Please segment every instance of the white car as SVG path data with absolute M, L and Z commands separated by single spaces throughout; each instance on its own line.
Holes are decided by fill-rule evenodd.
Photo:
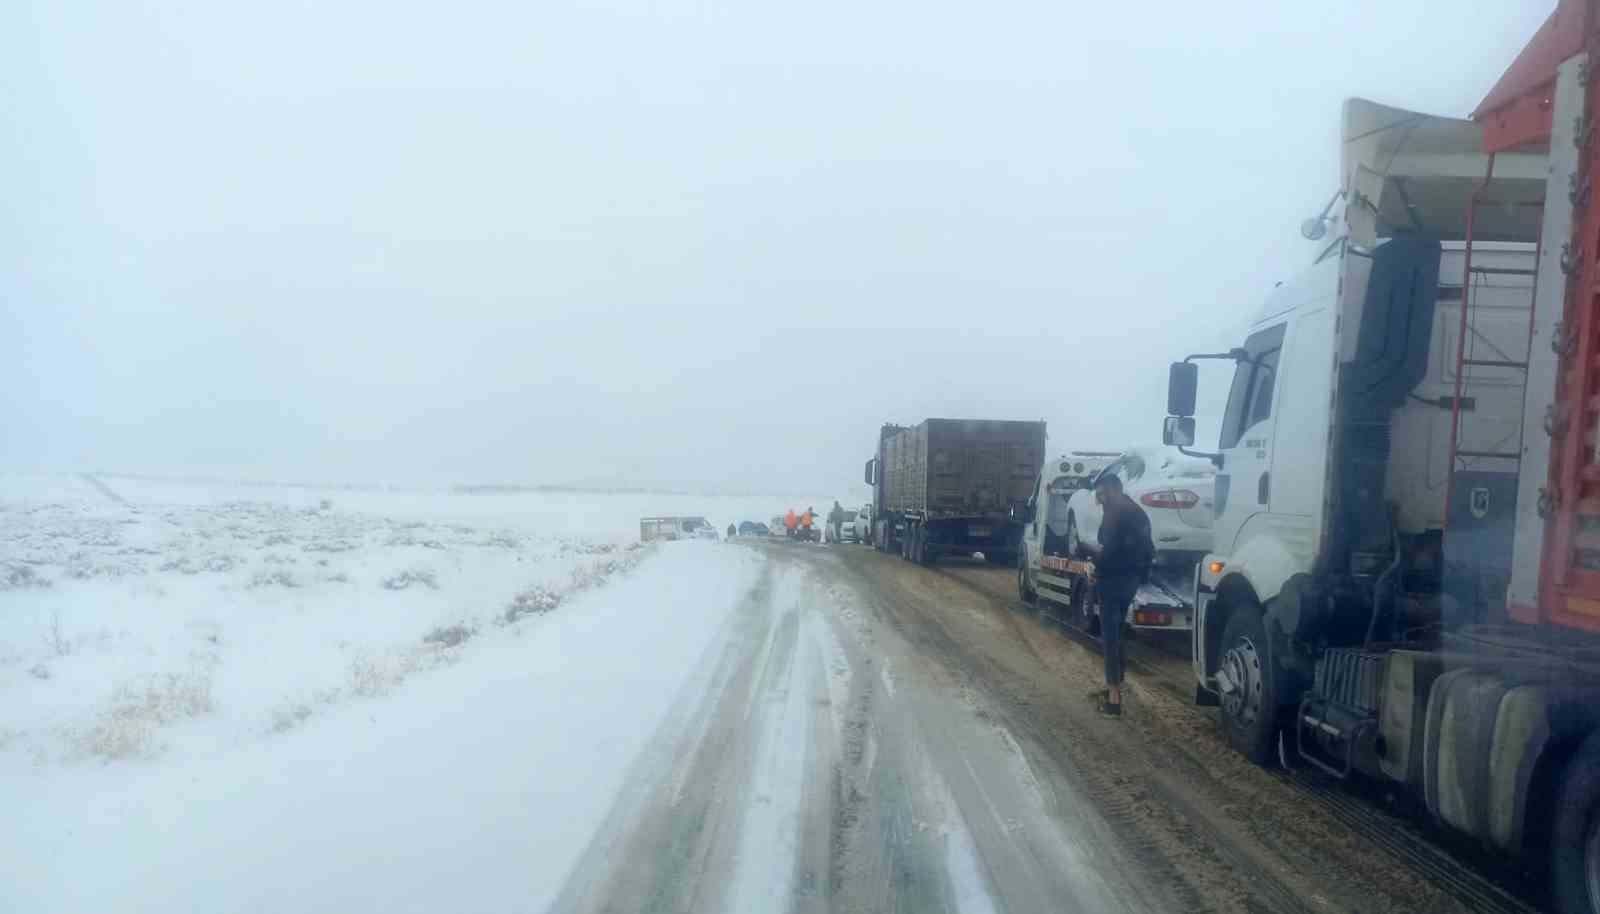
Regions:
M 1184 455 L 1166 446 L 1131 447 L 1100 473 L 1117 475 L 1123 483 L 1124 492 L 1144 509 L 1149 518 L 1158 564 L 1192 563 L 1211 550 L 1216 468 L 1209 460 Z M 1073 492 L 1067 503 L 1066 535 L 1069 554 L 1080 555 L 1097 553 L 1102 510 L 1090 487 Z
M 838 543 L 857 543 L 861 541 L 858 534 L 857 515 L 853 513 L 849 513 L 840 521 Z M 824 535 L 832 541 L 833 532 L 830 525 L 824 525 Z
M 854 518 L 853 523 L 857 543 L 873 544 L 872 504 L 868 503 L 861 506 Z

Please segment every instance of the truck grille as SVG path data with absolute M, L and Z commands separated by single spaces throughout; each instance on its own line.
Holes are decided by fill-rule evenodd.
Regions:
M 1329 649 L 1317 664 L 1314 688 L 1315 693 L 1335 704 L 1370 715 L 1377 713 L 1382 681 L 1384 654 L 1346 648 Z

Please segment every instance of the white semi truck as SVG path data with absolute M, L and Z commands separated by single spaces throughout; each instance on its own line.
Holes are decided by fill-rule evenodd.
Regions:
M 1600 199 L 1589 188 L 1600 172 L 1600 87 L 1583 52 L 1600 33 L 1600 13 L 1589 0 L 1566 0 L 1470 121 L 1432 117 L 1357 100 L 1345 104 L 1341 188 L 1325 213 L 1301 227 L 1317 251 L 1307 273 L 1275 290 L 1236 348 L 1172 365 L 1164 441 L 1192 448 L 1198 361 L 1219 358 L 1234 364 L 1217 450 L 1215 547 L 1195 572 L 1193 659 L 1200 700 L 1218 704 L 1223 737 L 1256 762 L 1312 763 L 1338 777 L 1369 780 L 1414 793 L 1436 820 L 1500 852 L 1547 865 L 1555 905 L 1565 914 L 1600 911 L 1600 348 Z

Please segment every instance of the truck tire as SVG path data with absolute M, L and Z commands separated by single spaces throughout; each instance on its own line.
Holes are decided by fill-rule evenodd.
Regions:
M 1026 550 L 1019 553 L 1017 562 L 1018 572 L 1018 587 L 1019 597 L 1024 604 L 1031 606 L 1036 605 L 1038 601 L 1038 594 L 1032 585 Z
M 921 565 L 926 565 L 926 531 L 922 525 L 918 525 L 912 537 L 911 559 L 914 564 Z
M 1600 731 L 1590 735 L 1568 761 L 1559 790 L 1550 844 L 1550 880 L 1556 910 L 1562 914 L 1595 914 L 1600 911 Z
M 1240 606 L 1231 613 L 1223 634 L 1218 677 L 1227 676 L 1234 686 L 1224 689 L 1218 714 L 1219 730 L 1224 740 L 1236 750 L 1265 768 L 1275 759 L 1278 724 L 1276 685 L 1267 651 L 1267 643 L 1261 612 L 1252 606 Z

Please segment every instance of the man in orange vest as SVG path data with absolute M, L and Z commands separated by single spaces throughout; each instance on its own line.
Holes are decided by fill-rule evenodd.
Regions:
M 798 520 L 796 515 L 792 508 L 787 511 L 784 520 L 787 535 L 791 538 L 795 536 Z

